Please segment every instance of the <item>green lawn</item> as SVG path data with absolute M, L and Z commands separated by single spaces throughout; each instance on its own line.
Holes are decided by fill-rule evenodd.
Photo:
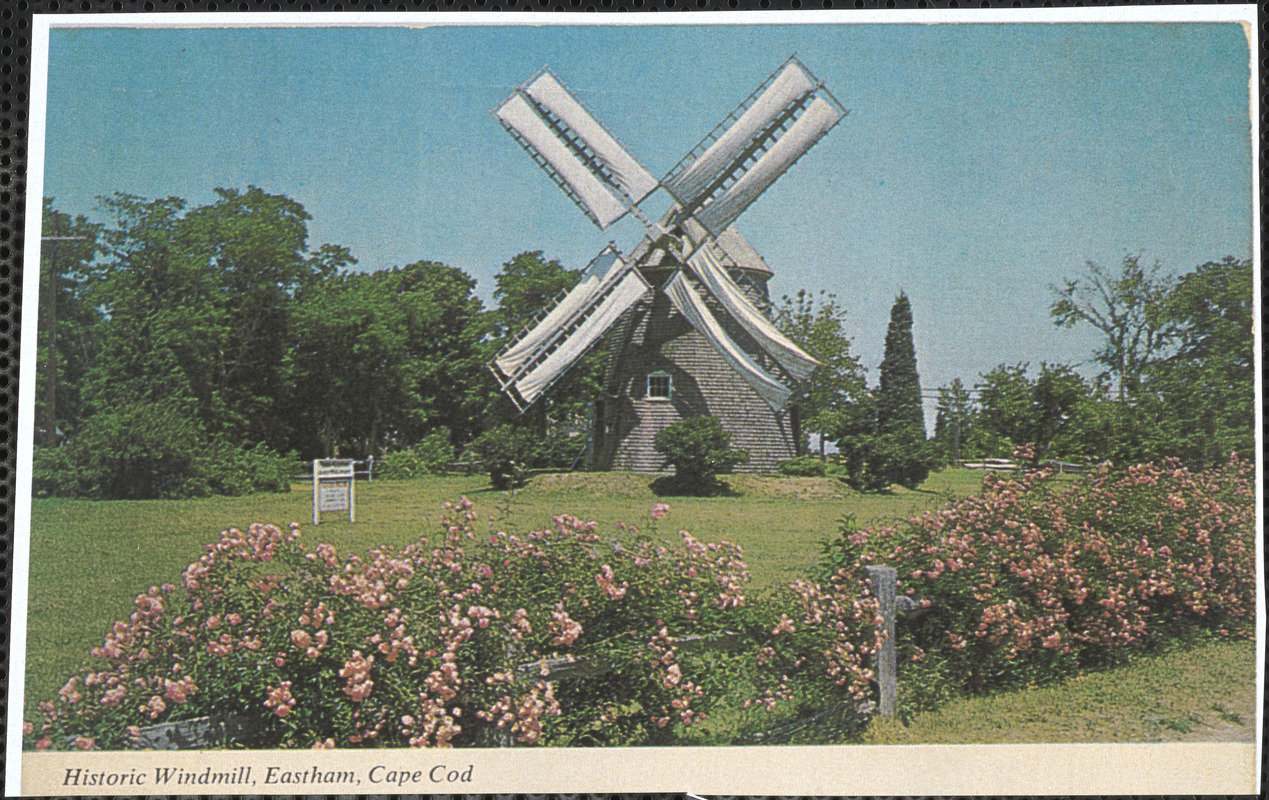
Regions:
M 874 722 L 865 740 L 876 744 L 963 744 L 1198 741 L 1254 742 L 1258 727 L 1256 708 L 1256 646 L 1250 641 L 1209 643 L 1187 650 L 1141 660 L 1126 667 L 1080 675 L 1059 684 L 980 697 L 955 699 L 931 713 L 919 715 L 906 726 L 891 720 Z
M 551 514 L 570 513 L 609 528 L 618 521 L 644 526 L 652 502 L 669 502 L 672 515 L 660 523 L 656 534 L 670 539 L 683 528 L 705 541 L 730 540 L 743 547 L 757 586 L 768 586 L 800 577 L 815 562 L 821 541 L 837 532 L 841 517 L 853 514 L 858 525 L 887 524 L 975 492 L 981 486 L 982 472 L 951 470 L 933 474 L 920 490 L 861 496 L 833 479 L 740 477 L 728 478 L 737 496 L 710 498 L 659 498 L 648 488 L 651 476 L 619 473 L 540 475 L 513 498 L 491 490 L 485 476 L 428 478 L 424 480 L 360 482 L 357 487 L 357 522 L 337 521 L 335 513 L 315 529 L 311 526 L 311 493 L 305 484 L 286 494 L 176 501 L 83 501 L 38 499 L 33 502 L 27 651 L 26 716 L 34 720 L 36 703 L 53 695 L 100 641 L 112 622 L 130 614 L 132 598 L 152 585 L 178 581 L 180 574 L 223 529 L 259 522 L 304 523 L 306 541 L 332 543 L 342 552 L 364 552 L 380 544 L 403 545 L 431 532 L 441 501 L 467 495 L 501 529 L 525 532 L 547 526 Z

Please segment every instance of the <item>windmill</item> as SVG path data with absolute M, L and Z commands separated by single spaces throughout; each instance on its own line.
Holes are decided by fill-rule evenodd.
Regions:
M 608 340 L 602 398 L 594 404 L 591 467 L 655 471 L 663 466 L 651 443 L 657 431 L 680 419 L 712 413 L 732 435 L 733 445 L 750 451 L 749 470 L 768 471 L 797 452 L 801 436 L 791 387 L 805 381 L 818 362 L 785 337 L 763 313 L 771 271 L 733 224 L 743 211 L 845 115 L 845 109 L 796 57 L 790 57 L 660 180 L 654 178 L 549 68 L 544 68 L 492 111 L 494 117 L 601 231 L 628 213 L 642 222 L 647 232 L 627 256 L 611 242 L 587 266 L 576 285 L 535 317 L 488 365 L 505 393 L 522 413 L 602 338 Z M 668 193 L 673 205 L 658 220 L 651 220 L 639 206 L 659 188 Z

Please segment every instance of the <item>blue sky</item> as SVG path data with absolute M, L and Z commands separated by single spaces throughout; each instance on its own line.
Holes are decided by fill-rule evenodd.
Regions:
M 794 52 L 850 110 L 849 116 L 741 217 L 738 225 L 773 268 L 772 297 L 805 288 L 835 292 L 847 312 L 848 331 L 874 382 L 890 306 L 901 289 L 911 298 L 921 383 L 934 388 L 959 376 L 968 383 L 1001 362 L 1088 362 L 1097 338 L 1090 332 L 1057 330 L 1048 319 L 1049 285 L 1079 273 L 1086 259 L 1112 266 L 1132 251 L 1180 273 L 1227 255 L 1250 258 L 1253 242 L 1248 43 L 1238 24 L 1109 24 L 576 27 L 493 27 L 246 29 L 53 29 L 50 34 L 45 193 L 62 211 L 95 215 L 95 197 L 117 191 L 209 202 L 214 188 L 254 185 L 295 198 L 312 214 L 309 242 L 347 245 L 367 270 L 427 259 L 444 261 L 476 277 L 487 302 L 500 264 L 522 250 L 538 249 L 580 268 L 611 238 L 628 251 L 638 239 L 637 222 L 596 230 L 487 113 L 544 64 L 549 64 L 655 175 L 662 175 L 781 62 Z

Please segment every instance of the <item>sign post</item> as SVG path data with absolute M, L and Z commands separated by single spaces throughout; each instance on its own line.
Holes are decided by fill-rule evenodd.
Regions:
M 355 474 L 353 461 L 344 459 L 318 459 L 313 461 L 313 525 L 319 524 L 321 512 L 338 511 L 348 511 L 349 522 L 355 522 Z

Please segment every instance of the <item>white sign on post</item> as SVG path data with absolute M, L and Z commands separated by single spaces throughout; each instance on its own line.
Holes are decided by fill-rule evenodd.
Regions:
M 318 490 L 318 508 L 320 512 L 349 510 L 349 498 L 348 483 L 341 481 L 327 481 L 320 484 Z
M 353 461 L 344 459 L 319 459 L 313 461 L 313 525 L 319 524 L 321 512 L 338 511 L 348 511 L 349 522 L 355 522 L 355 474 Z

